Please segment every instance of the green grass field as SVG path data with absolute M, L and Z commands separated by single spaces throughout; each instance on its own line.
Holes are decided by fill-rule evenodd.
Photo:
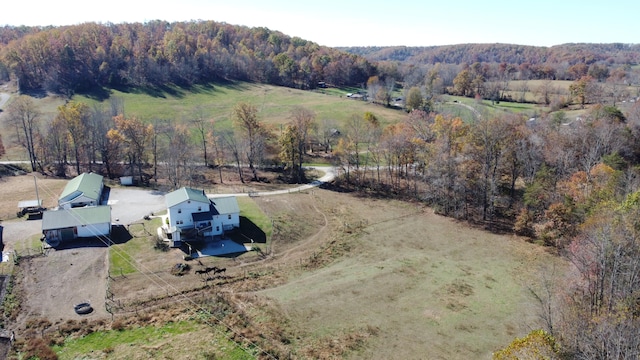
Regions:
M 110 97 L 116 97 L 124 100 L 125 116 L 130 117 L 134 116 L 145 121 L 166 120 L 181 122 L 187 122 L 200 112 L 208 119 L 214 120 L 220 129 L 230 128 L 232 121 L 232 112 L 235 105 L 242 101 L 256 106 L 260 118 L 264 123 L 276 128 L 290 120 L 290 111 L 296 106 L 303 106 L 315 112 L 317 120 L 328 119 L 334 120 L 338 123 L 344 122 L 354 114 L 363 114 L 368 111 L 373 112 L 383 125 L 397 122 L 405 116 L 405 112 L 350 99 L 344 96 L 350 89 L 325 89 L 314 91 L 305 91 L 275 86 L 240 82 L 223 84 L 197 85 L 187 90 L 176 87 L 167 88 L 168 91 L 162 93 L 110 91 Z M 108 99 L 99 101 L 87 96 L 78 95 L 73 98 L 91 105 L 107 106 Z

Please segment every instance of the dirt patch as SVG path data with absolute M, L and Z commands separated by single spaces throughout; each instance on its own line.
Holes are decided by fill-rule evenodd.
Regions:
M 35 317 L 45 318 L 52 322 L 61 322 L 71 319 L 93 319 L 108 316 L 104 306 L 105 301 L 107 270 L 107 259 L 108 247 L 78 247 L 64 250 L 49 250 L 45 256 L 21 260 L 17 276 L 18 285 L 25 296 L 23 301 L 18 324 L 22 323 L 24 319 Z M 74 306 L 86 302 L 90 303 L 94 310 L 91 314 L 79 316 L 74 310 Z

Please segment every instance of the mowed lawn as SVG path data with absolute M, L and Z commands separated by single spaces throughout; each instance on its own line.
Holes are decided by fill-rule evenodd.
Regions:
M 547 254 L 543 248 L 508 235 L 495 235 L 437 215 L 427 208 L 395 201 L 370 200 L 328 193 L 320 197 L 327 207 L 342 208 L 343 214 L 352 214 L 349 221 L 365 225 L 357 235 L 350 234 L 350 252 L 326 266 L 291 278 L 287 284 L 259 292 L 263 296 L 275 300 L 299 330 L 299 337 L 321 341 L 359 331 L 373 332 L 362 348 L 351 354 L 351 358 L 376 359 L 489 359 L 494 351 L 506 346 L 516 337 L 524 336 L 533 328 L 538 328 L 538 307 L 529 289 L 538 287 L 537 276 L 543 268 L 551 269 L 561 261 Z

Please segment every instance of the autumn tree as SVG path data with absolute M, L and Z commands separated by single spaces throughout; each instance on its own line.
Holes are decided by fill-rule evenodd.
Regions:
M 119 131 L 114 128 L 109 128 L 111 129 L 107 130 L 106 139 L 104 146 L 106 148 L 102 158 L 108 175 L 111 176 L 115 175 L 117 169 L 122 158 L 122 153 L 124 150 L 125 142 L 125 138 Z
M 465 140 L 469 132 L 469 125 L 464 123 L 460 117 L 448 117 L 440 114 L 435 116 L 431 129 L 435 137 L 430 145 L 431 159 L 427 174 L 433 191 L 427 196 L 432 200 L 438 211 L 444 214 L 462 217 L 466 215 L 460 211 L 464 209 L 464 200 L 466 191 L 461 174 L 460 155 L 464 147 Z
M 425 102 L 422 93 L 422 91 L 417 87 L 410 88 L 406 98 L 406 107 L 408 111 L 417 110 L 422 110 Z
M 46 151 L 50 154 L 51 162 L 53 166 L 55 175 L 61 177 L 66 177 L 66 171 L 68 148 L 68 132 L 66 128 L 66 125 L 61 118 L 55 117 L 46 130 L 45 143 Z
M 296 165 L 297 146 L 296 145 L 296 132 L 295 125 L 287 124 L 279 137 L 278 141 L 280 148 L 279 156 L 280 160 L 284 163 L 285 169 L 294 169 Z
M 582 225 L 580 234 L 575 237 L 568 250 L 573 270 L 570 274 L 571 282 L 565 283 L 562 307 L 564 321 L 559 326 L 566 343 L 578 358 L 624 359 L 637 357 L 640 346 L 640 318 L 637 310 L 640 285 L 640 253 L 639 238 L 640 192 L 630 193 L 622 202 L 606 201 L 599 204 L 596 211 Z
M 577 80 L 572 83 L 569 88 L 570 93 L 572 97 L 576 98 L 583 109 L 588 101 L 591 95 L 593 82 L 594 82 L 593 78 L 589 76 L 582 76 Z
M 41 114 L 32 99 L 28 96 L 22 95 L 9 105 L 8 110 L 8 122 L 15 130 L 15 142 L 24 148 L 28 154 L 32 171 L 36 171 L 39 166 L 35 146 L 35 140 L 36 136 L 39 131 L 39 125 Z
M 134 117 L 130 118 L 126 118 L 122 115 L 118 115 L 114 119 L 116 130 L 121 137 L 125 146 L 124 150 L 128 158 L 130 164 L 133 168 L 137 168 L 140 184 L 144 183 L 144 178 L 142 168 L 146 158 L 148 148 L 153 132 L 153 126 L 150 124 L 146 124 Z
M 86 156 L 87 151 L 86 144 L 89 139 L 87 128 L 90 116 L 90 109 L 85 103 L 73 101 L 71 101 L 63 105 L 58 107 L 58 111 L 57 118 L 61 120 L 65 125 L 72 143 L 76 167 L 76 173 L 79 174 L 81 173 L 80 165 L 81 161 L 81 155 Z
M 553 336 L 543 330 L 533 330 L 524 337 L 515 339 L 506 347 L 494 353 L 493 360 L 509 360 L 532 359 L 540 359 L 557 360 L 562 359 L 560 346 Z
M 247 103 L 239 103 L 233 108 L 234 125 L 239 132 L 243 135 L 247 145 L 247 149 L 245 153 L 245 157 L 253 174 L 253 181 L 258 181 L 256 165 L 260 159 L 266 137 L 266 132 L 261 122 L 259 121 L 256 107 Z
M 470 139 L 467 151 L 470 151 L 469 158 L 474 160 L 479 169 L 479 188 L 482 207 L 483 221 L 493 220 L 495 213 L 495 203 L 498 193 L 499 181 L 502 175 L 499 171 L 502 167 L 503 158 L 507 140 L 507 122 L 501 118 L 495 117 L 488 118 L 482 117 L 470 126 Z M 469 164 L 471 170 L 476 167 Z
M 453 81 L 454 86 L 454 90 L 457 95 L 463 96 L 467 96 L 471 94 L 473 88 L 472 81 L 473 81 L 471 72 L 467 69 L 460 71 Z

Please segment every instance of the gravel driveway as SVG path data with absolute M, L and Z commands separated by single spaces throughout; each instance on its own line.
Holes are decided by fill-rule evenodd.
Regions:
M 112 209 L 111 215 L 113 224 L 118 224 L 125 225 L 139 221 L 146 215 L 166 210 L 166 206 L 164 198 L 165 193 L 152 190 L 145 190 L 129 188 L 111 188 L 108 203 Z

